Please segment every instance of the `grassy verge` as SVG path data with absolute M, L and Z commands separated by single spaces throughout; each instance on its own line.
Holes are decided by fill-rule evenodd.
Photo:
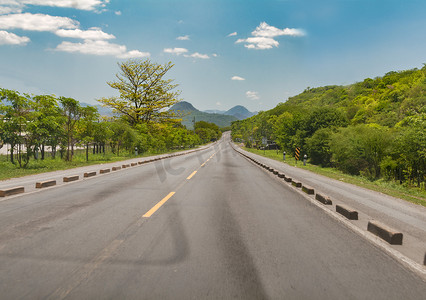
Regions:
M 11 163 L 5 155 L 0 155 L 0 181 L 3 180 L 48 172 L 61 170 L 65 170 L 80 167 L 99 164 L 116 162 L 140 157 L 144 157 L 166 153 L 171 153 L 180 151 L 182 150 L 177 150 L 160 153 L 150 153 L 148 152 L 138 156 L 127 154 L 120 154 L 120 156 L 116 156 L 111 153 L 105 155 L 101 154 L 89 154 L 89 161 L 86 161 L 84 151 L 75 155 L 72 162 L 67 162 L 59 158 L 53 159 L 48 157 L 43 160 L 36 160 L 32 159 L 26 168 L 19 168 L 18 164 L 15 165 Z
M 298 160 L 297 164 L 293 156 L 289 158 L 287 154 L 285 163 L 296 167 L 305 169 L 324 176 L 338 180 L 376 191 L 411 202 L 419 205 L 426 206 L 426 191 L 423 190 L 416 187 L 411 187 L 391 181 L 386 181 L 382 179 L 372 181 L 364 177 L 345 174 L 338 170 L 333 168 L 325 168 L 307 163 L 305 167 L 302 162 Z M 279 161 L 283 163 L 283 157 L 282 153 L 275 150 L 258 150 L 244 147 L 243 149 L 249 152 L 253 153 Z

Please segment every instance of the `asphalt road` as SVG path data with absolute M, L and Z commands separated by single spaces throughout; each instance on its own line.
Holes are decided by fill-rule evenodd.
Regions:
M 214 146 L 202 151 L 151 163 L 84 180 L 13 197 L 0 203 L 0 299 L 342 299 L 425 299 L 426 285 L 424 281 L 393 258 L 325 213 L 292 188 L 273 177 L 232 150 L 226 134 L 224 139 Z

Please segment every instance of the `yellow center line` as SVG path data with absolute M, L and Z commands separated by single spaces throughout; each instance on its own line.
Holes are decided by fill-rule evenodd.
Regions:
M 187 179 L 188 180 L 192 178 L 197 172 L 197 170 L 193 172 L 192 171 L 191 175 L 188 176 Z
M 141 217 L 148 218 L 150 217 L 175 194 L 175 192 L 170 192 L 167 196 L 160 201 L 146 213 Z M 186 179 L 188 180 L 192 178 L 197 172 L 200 168 L 204 166 L 217 152 L 216 152 L 208 159 L 196 170 L 191 173 Z M 184 185 L 184 181 L 177 189 L 177 190 Z
M 176 193 L 174 192 L 170 192 L 167 196 L 160 201 L 146 213 L 143 216 L 143 217 L 148 218 L 152 216 L 152 214 L 153 214 L 166 202 Z

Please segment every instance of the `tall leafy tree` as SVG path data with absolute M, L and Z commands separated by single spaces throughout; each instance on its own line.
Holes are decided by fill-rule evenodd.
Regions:
M 64 125 L 65 129 L 65 135 L 67 150 L 66 160 L 71 162 L 75 143 L 75 132 L 76 124 L 81 116 L 81 107 L 78 101 L 72 98 L 62 97 L 59 99 L 62 107 L 62 112 L 65 119 Z
M 102 98 L 97 100 L 106 106 L 113 108 L 114 111 L 120 115 L 133 126 L 137 124 L 149 122 L 164 122 L 171 121 L 175 116 L 173 111 L 164 110 L 178 102 L 179 92 L 174 90 L 177 86 L 172 79 L 165 79 L 165 75 L 174 65 L 170 62 L 163 65 L 152 62 L 149 60 L 130 60 L 118 64 L 120 72 L 116 74 L 116 81 L 108 82 L 109 86 L 118 91 L 119 97 Z

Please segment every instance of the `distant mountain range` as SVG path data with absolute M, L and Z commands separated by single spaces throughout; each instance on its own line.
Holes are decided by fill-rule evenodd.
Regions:
M 170 108 L 170 110 L 178 111 L 182 116 L 182 124 L 186 126 L 189 130 L 193 128 L 193 121 L 195 117 L 195 122 L 200 121 L 204 121 L 214 123 L 220 127 L 230 126 L 233 121 L 245 119 L 250 117 L 256 114 L 247 110 L 244 106 L 239 105 L 232 108 L 227 111 L 215 110 L 211 110 L 201 111 L 197 109 L 190 103 L 185 101 L 181 101 Z
M 251 112 L 244 107 L 245 106 L 238 105 L 226 111 L 216 110 L 211 110 L 201 111 L 197 109 L 190 103 L 185 101 L 181 101 L 171 107 L 170 110 L 174 110 L 179 112 L 182 116 L 182 124 L 186 126 L 189 130 L 193 128 L 193 121 L 195 116 L 195 121 L 204 121 L 214 123 L 220 127 L 230 126 L 232 121 L 240 120 L 245 119 L 257 114 L 257 112 Z M 102 105 L 94 105 L 98 110 L 101 116 L 106 116 L 110 117 L 114 115 L 111 108 L 101 106 Z M 80 103 L 84 106 L 88 106 L 90 104 L 84 103 Z

